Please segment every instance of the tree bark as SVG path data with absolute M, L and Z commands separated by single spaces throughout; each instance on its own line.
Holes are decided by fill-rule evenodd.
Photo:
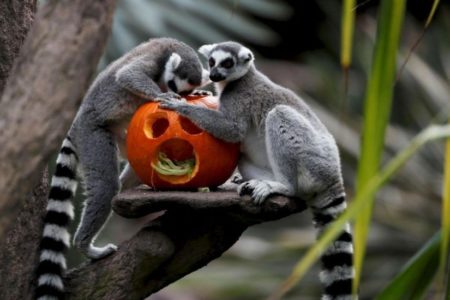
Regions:
M 75 114 L 100 58 L 110 30 L 115 0 L 106 0 L 86 1 L 82 0 L 66 1 L 49 0 L 37 13 L 35 22 L 21 50 L 21 54 L 16 60 L 0 102 L 0 144 L 2 148 L 0 157 L 0 238 L 10 226 L 34 185 L 38 182 L 41 171 L 51 155 L 59 146 Z
M 6 240 L 2 242 L 0 249 L 0 299 L 29 299 L 33 292 L 33 284 L 31 284 L 38 259 L 38 254 L 39 240 L 41 239 L 43 218 L 47 201 L 48 185 L 48 176 L 47 171 L 45 171 L 38 186 L 34 190 L 31 196 L 22 209 L 15 223 L 14 229 L 9 232 Z
M 139 217 L 151 212 L 167 210 L 163 216 L 149 224 L 128 241 L 122 244 L 114 255 L 100 261 L 87 263 L 69 273 L 66 279 L 66 283 L 69 299 L 124 299 L 131 300 L 143 299 L 184 276 L 204 266 L 221 255 L 235 243 L 246 228 L 252 225 L 281 218 L 291 214 L 303 211 L 306 207 L 304 202 L 298 199 L 277 196 L 269 199 L 261 206 L 253 204 L 249 197 L 240 197 L 234 192 L 195 193 L 191 192 L 154 192 L 145 188 L 141 188 L 119 194 L 113 202 L 115 212 L 125 217 Z
M 10 71 L 14 61 L 33 22 L 36 8 L 36 0 L 2 0 L 0 3 L 0 79 L 0 96 L 2 93 L 4 88 Z

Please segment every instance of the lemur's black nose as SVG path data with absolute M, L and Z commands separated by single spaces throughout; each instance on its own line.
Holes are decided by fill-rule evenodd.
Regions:
M 212 73 L 211 75 L 210 73 L 210 78 L 213 82 L 217 82 L 221 81 L 225 79 L 225 76 L 221 75 L 223 74 L 217 73 Z

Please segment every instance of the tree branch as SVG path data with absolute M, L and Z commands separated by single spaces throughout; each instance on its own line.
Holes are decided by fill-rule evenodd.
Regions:
M 279 196 L 270 198 L 264 205 L 258 206 L 252 203 L 249 197 L 240 197 L 234 192 L 225 191 L 206 193 L 182 192 L 153 192 L 143 187 L 119 194 L 113 202 L 115 212 L 125 217 L 139 217 L 151 212 L 167 210 L 164 215 L 149 224 L 128 241 L 121 245 L 117 253 L 101 261 L 87 263 L 69 273 L 67 277 L 67 287 L 70 299 L 142 299 L 184 276 L 204 266 L 214 259 L 220 256 L 235 243 L 247 227 L 259 223 L 279 219 L 291 214 L 303 211 L 306 207 L 303 201 Z
M 38 182 L 40 174 L 51 154 L 55 152 L 66 132 L 74 116 L 92 76 L 105 44 L 110 29 L 114 7 L 114 0 L 104 0 L 86 1 L 82 0 L 66 1 L 49 0 L 38 12 L 35 22 L 21 50 L 21 54 L 16 60 L 0 102 L 0 144 L 2 148 L 0 152 L 0 232 L 0 239 L 14 219 L 33 187 Z

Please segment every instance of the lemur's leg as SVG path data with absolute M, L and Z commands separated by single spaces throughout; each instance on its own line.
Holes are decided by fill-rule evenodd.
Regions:
M 117 248 L 114 244 L 109 244 L 103 247 L 95 247 L 92 245 L 97 235 L 107 220 L 111 212 L 111 200 L 119 192 L 119 166 L 117 148 L 113 135 L 105 129 L 100 127 L 88 130 L 91 133 L 79 142 L 80 161 L 82 168 L 82 173 L 84 176 L 86 199 L 84 205 L 80 223 L 75 235 L 74 240 L 75 245 L 87 256 L 94 259 L 98 259 L 108 255 L 115 251 Z
M 298 157 L 295 150 L 296 146 L 294 139 L 301 138 L 295 136 L 296 132 L 292 131 L 292 128 L 297 128 L 302 127 L 295 115 L 290 115 L 283 111 L 279 111 L 278 105 L 268 113 L 265 123 L 265 141 L 269 163 L 273 174 L 273 180 L 255 177 L 247 182 L 243 183 L 239 189 L 240 193 L 251 193 L 252 197 L 256 203 L 262 203 L 270 194 L 279 194 L 287 196 L 293 196 L 297 194 L 298 164 Z M 295 110 L 291 109 L 296 114 Z

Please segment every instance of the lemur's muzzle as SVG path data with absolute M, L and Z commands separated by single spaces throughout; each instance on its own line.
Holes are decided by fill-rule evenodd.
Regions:
M 225 76 L 221 74 L 221 73 L 216 70 L 212 70 L 209 77 L 213 82 L 217 82 L 221 81 L 225 79 Z

